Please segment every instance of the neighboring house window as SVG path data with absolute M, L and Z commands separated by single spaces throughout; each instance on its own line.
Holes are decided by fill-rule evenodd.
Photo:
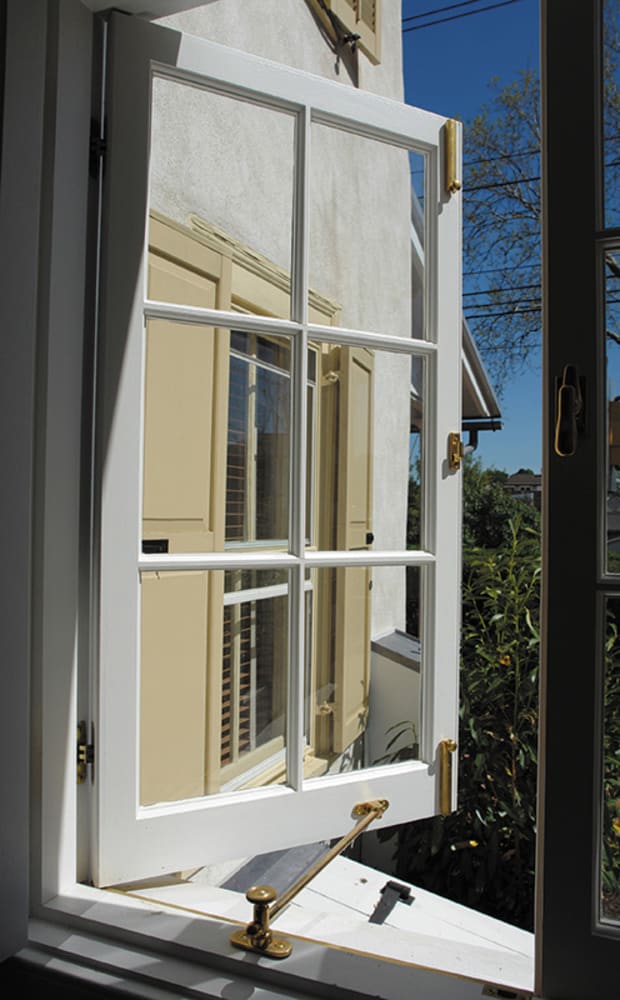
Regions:
M 381 0 L 308 0 L 311 7 L 317 14 L 334 40 L 339 41 L 347 37 L 358 36 L 355 43 L 373 63 L 378 64 L 381 59 Z

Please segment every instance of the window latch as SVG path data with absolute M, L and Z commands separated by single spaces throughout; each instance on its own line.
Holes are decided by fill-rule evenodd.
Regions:
M 579 376 L 577 368 L 573 365 L 566 365 L 563 370 L 561 378 L 556 379 L 556 420 L 555 427 L 554 448 L 557 455 L 563 458 L 573 456 L 577 450 L 578 436 L 585 429 L 583 400 L 584 390 L 584 380 Z
M 462 458 L 464 454 L 464 448 L 460 433 L 456 432 L 451 432 L 448 436 L 448 464 L 449 470 L 453 472 L 458 470 L 461 466 Z

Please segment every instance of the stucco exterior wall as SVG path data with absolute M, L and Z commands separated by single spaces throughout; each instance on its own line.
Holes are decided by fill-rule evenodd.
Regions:
M 273 110 L 261 109 L 170 81 L 156 81 L 152 125 L 151 206 L 183 224 L 193 212 L 290 271 L 294 154 L 294 123 L 291 117 Z M 311 139 L 310 205 L 310 286 L 339 304 L 341 325 L 405 337 L 411 336 L 410 172 L 407 151 L 314 124 Z M 304 0 L 213 0 L 205 6 L 162 19 L 159 23 L 316 74 L 346 87 L 355 84 L 343 60 L 339 62 Z M 407 357 L 376 352 L 373 490 L 375 549 L 404 549 L 406 541 L 410 364 Z M 383 0 L 381 63 L 376 67 L 360 52 L 357 57 L 359 86 L 378 94 L 402 100 L 403 90 L 399 0 Z M 395 573 L 395 587 L 381 585 L 373 595 L 372 634 L 405 626 L 405 599 Z

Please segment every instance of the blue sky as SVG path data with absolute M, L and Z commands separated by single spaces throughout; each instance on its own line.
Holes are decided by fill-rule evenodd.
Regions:
M 514 4 L 403 34 L 403 45 L 406 99 L 409 103 L 447 116 L 469 119 L 490 99 L 489 81 L 496 76 L 504 84 L 516 78 L 521 69 L 537 68 L 539 63 L 539 19 L 538 0 L 520 0 Z M 493 465 L 512 473 L 521 467 L 530 467 L 539 472 L 541 463 L 541 385 L 540 356 L 533 356 L 529 372 L 512 379 L 501 400 L 504 428 L 500 433 L 481 433 L 478 451 L 485 465 Z M 403 18 L 453 4 L 457 0 L 402 0 Z M 479 3 L 439 13 L 427 20 L 435 20 L 489 5 L 498 0 L 479 0 Z

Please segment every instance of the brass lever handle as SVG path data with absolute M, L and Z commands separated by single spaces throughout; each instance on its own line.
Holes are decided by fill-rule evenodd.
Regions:
M 557 387 L 556 406 L 556 417 L 554 446 L 556 454 L 561 457 L 571 457 L 576 453 L 579 433 L 583 428 L 583 409 L 582 382 L 574 365 L 566 365 L 563 370 L 562 376 Z

